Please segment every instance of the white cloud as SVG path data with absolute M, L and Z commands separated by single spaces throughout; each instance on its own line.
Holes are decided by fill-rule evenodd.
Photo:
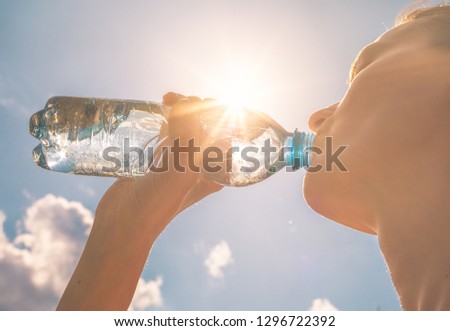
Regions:
M 6 218 L 3 212 L 0 218 L 0 272 L 2 276 L 0 283 L 0 309 L 53 309 L 58 299 L 62 293 L 80 255 L 87 237 L 88 232 L 92 223 L 92 214 L 80 202 L 74 202 L 49 194 L 33 203 L 27 210 L 21 225 L 22 233 L 18 234 L 14 240 L 10 240 L 3 231 L 3 224 Z
M 163 283 L 163 278 L 159 275 L 155 280 L 151 280 L 147 281 L 141 278 L 138 283 L 131 305 L 129 310 L 144 310 L 151 307 L 161 307 L 163 304 L 163 300 L 161 291 L 161 287 Z
M 205 259 L 204 264 L 206 267 L 210 276 L 214 278 L 223 278 L 224 275 L 222 269 L 227 266 L 233 262 L 231 250 L 228 245 L 226 241 L 223 240 L 212 248 L 207 258 Z
M 83 250 L 93 219 L 92 213 L 79 202 L 69 201 L 64 198 L 49 194 L 44 197 L 33 202 L 26 211 L 25 216 L 20 225 L 21 231 L 14 239 L 9 239 L 4 230 L 3 225 L 7 216 L 0 209 L 0 310 L 47 310 L 55 308 Z M 146 282 L 141 279 L 136 292 L 134 307 L 138 309 L 162 305 L 162 297 L 160 289 L 163 279 L 160 277 L 155 280 Z
M 311 311 L 335 311 L 339 310 L 327 299 L 325 298 L 316 298 L 315 300 L 314 298 L 312 305 L 308 310 Z
M 91 212 L 78 202 L 69 201 L 64 198 L 54 196 L 49 194 L 35 202 L 27 211 L 23 223 L 24 233 L 17 236 L 14 242 L 15 246 L 22 245 L 30 253 L 25 256 L 28 264 L 33 272 L 32 281 L 37 287 L 49 286 L 57 293 L 62 293 L 69 278 L 80 256 L 93 220 Z

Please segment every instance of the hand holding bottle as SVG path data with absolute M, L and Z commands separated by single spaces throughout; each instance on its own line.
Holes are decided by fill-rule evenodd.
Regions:
M 208 195 L 221 189 L 221 185 L 207 180 L 200 174 L 187 170 L 184 174 L 173 170 L 173 164 L 169 158 L 169 171 L 160 173 L 150 173 L 145 176 L 133 178 L 120 178 L 110 187 L 101 200 L 96 210 L 94 223 L 82 256 L 58 306 L 59 310 L 126 310 L 131 302 L 136 286 L 152 245 L 162 231 L 179 212 Z M 199 110 L 206 111 L 211 103 L 194 97 L 184 97 L 171 92 L 164 96 L 164 103 L 172 107 L 167 129 L 169 132 L 165 144 L 169 145 L 179 137 L 182 143 L 190 139 L 200 141 L 196 114 Z M 180 162 L 189 162 L 186 158 Z
M 133 219 L 144 217 L 153 213 L 154 202 L 158 201 L 158 209 L 164 209 L 166 214 L 170 213 L 170 219 L 189 206 L 216 191 L 220 190 L 222 186 L 207 179 L 202 174 L 192 170 L 188 165 L 190 161 L 187 154 L 181 153 L 178 160 L 174 160 L 174 153 L 168 153 L 168 170 L 160 173 L 150 172 L 145 176 L 133 178 L 121 178 L 109 189 L 101 201 L 97 209 L 97 213 L 105 212 L 110 213 L 111 206 L 122 206 L 126 208 L 131 207 L 130 213 L 139 213 L 143 215 L 133 215 Z M 204 144 L 200 137 L 200 125 L 198 121 L 198 113 L 207 111 L 212 103 L 208 100 L 204 101 L 196 97 L 186 97 L 169 91 L 163 98 L 163 103 L 171 108 L 167 128 L 162 127 L 162 131 L 167 130 L 167 136 L 160 148 L 171 147 L 176 139 L 181 146 L 187 146 L 187 141 L 192 140 L 196 144 L 200 145 Z M 179 172 L 174 166 L 175 161 L 187 171 Z M 128 203 L 123 202 L 128 199 L 133 199 Z M 161 231 L 166 224 L 161 224 Z M 116 190 L 116 186 L 121 188 Z

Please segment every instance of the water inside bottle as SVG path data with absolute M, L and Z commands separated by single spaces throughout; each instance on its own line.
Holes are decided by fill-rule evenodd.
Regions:
M 220 110 L 204 113 L 202 120 L 204 131 L 208 133 L 213 145 L 219 147 L 223 156 L 223 161 L 212 165 L 220 165 L 220 171 L 211 171 L 205 173 L 210 179 L 228 186 L 245 186 L 260 182 L 286 166 L 284 158 L 284 150 L 291 147 L 286 145 L 286 139 L 290 134 L 268 115 L 257 111 L 245 110 L 228 118 L 226 111 Z M 271 152 L 265 152 L 264 148 L 270 147 Z
M 152 158 L 151 154 L 162 139 L 160 132 L 161 126 L 167 123 L 167 109 L 163 104 L 143 101 L 65 97 L 53 97 L 47 103 L 44 109 L 31 116 L 29 132 L 42 142 L 33 151 L 33 159 L 40 167 L 60 172 L 100 176 L 136 176 L 144 174 L 147 170 L 146 162 Z M 126 149 L 125 144 L 142 149 L 144 153 L 144 165 L 138 152 L 130 152 L 127 164 L 123 162 L 123 154 Z M 106 147 L 111 151 L 109 159 L 104 157 Z M 120 167 L 110 158 L 113 156 L 120 161 Z

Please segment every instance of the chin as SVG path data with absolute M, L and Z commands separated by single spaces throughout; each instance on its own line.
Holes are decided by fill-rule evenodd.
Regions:
M 375 232 L 365 224 L 364 220 L 368 220 L 367 208 L 360 208 L 361 204 L 356 202 L 354 198 L 354 192 L 351 185 L 341 182 L 341 176 L 330 172 L 317 172 L 315 173 L 307 172 L 303 182 L 303 192 L 304 198 L 308 205 L 317 213 L 331 220 L 356 230 L 371 234 L 375 234 Z
M 316 212 L 325 217 L 333 220 L 332 213 L 329 207 L 329 203 L 330 187 L 327 187 L 327 182 L 320 173 L 311 173 L 307 172 L 303 182 L 303 195 L 305 200 L 309 206 L 311 208 Z

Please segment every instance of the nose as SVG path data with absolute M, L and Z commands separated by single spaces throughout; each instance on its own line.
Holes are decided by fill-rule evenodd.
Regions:
M 308 123 L 308 125 L 311 131 L 316 132 L 322 123 L 332 115 L 338 106 L 339 102 L 328 107 L 320 109 L 313 113 L 310 117 Z

